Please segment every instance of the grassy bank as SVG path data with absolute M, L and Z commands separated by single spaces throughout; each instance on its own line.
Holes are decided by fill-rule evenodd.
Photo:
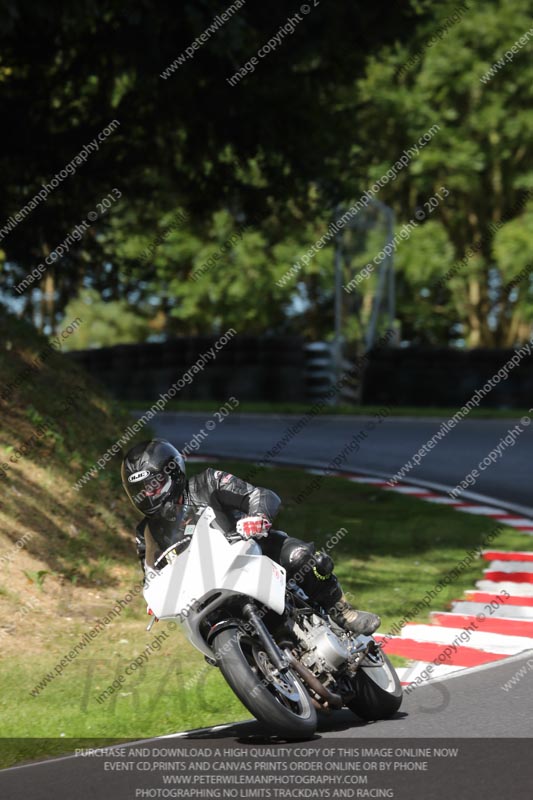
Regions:
M 53 347 L 30 326 L 5 313 L 0 318 L 0 674 L 7 681 L 0 694 L 0 734 L 4 736 L 41 736 L 47 730 L 57 736 L 53 713 L 44 702 L 25 708 L 22 699 L 27 685 L 19 683 L 23 674 L 38 674 L 42 664 L 77 635 L 133 578 L 131 531 L 136 514 L 123 500 L 119 474 L 120 452 L 79 492 L 73 485 L 113 444 L 131 422 L 128 414 L 102 393 L 102 389 L 61 353 L 61 336 Z M 58 718 L 67 713 L 68 688 L 57 710 Z M 70 326 L 68 335 L 76 336 L 77 326 Z
M 120 559 L 114 554 L 109 568 L 121 571 L 113 587 L 84 591 L 90 610 L 83 603 L 83 596 L 78 596 L 76 608 L 69 601 L 41 633 L 38 642 L 29 639 L 22 625 L 12 654 L 0 662 L 0 681 L 9 688 L 0 701 L 0 724 L 3 736 L 19 739 L 4 748 L 3 762 L 72 750 L 74 738 L 139 738 L 250 717 L 220 677 L 188 643 L 179 630 L 170 630 L 169 623 L 158 623 L 147 634 L 145 604 L 139 595 L 87 647 L 82 653 L 34 697 L 30 692 L 119 597 L 124 597 L 139 576 L 131 547 L 128 556 Z M 325 478 L 304 504 L 292 505 L 291 501 L 315 477 L 294 469 L 264 469 L 254 480 L 279 492 L 286 504 L 275 523 L 281 528 L 321 546 L 341 527 L 347 531 L 332 551 L 343 586 L 357 607 L 374 610 L 383 617 L 382 632 L 386 631 L 495 526 L 490 520 L 471 515 L 462 515 L 448 508 L 336 478 Z M 104 703 L 98 703 L 98 695 L 160 634 L 160 648 Z M 480 577 L 482 564 L 474 563 L 440 593 L 434 608 L 443 608 Z M 530 549 L 530 538 L 512 529 L 504 529 L 492 546 Z M 222 466 L 245 478 L 250 465 L 226 462 Z M 51 737 L 47 742 L 20 737 Z M 203 465 L 193 464 L 190 472 L 202 469 Z

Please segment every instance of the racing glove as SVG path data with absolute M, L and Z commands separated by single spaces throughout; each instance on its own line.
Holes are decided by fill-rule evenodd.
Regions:
M 267 536 L 272 524 L 265 515 L 262 514 L 258 515 L 244 517 L 237 521 L 236 528 L 237 532 L 245 539 L 248 539 L 252 537 L 259 538 Z

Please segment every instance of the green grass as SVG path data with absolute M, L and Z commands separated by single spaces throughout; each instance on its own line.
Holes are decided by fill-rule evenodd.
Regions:
M 233 695 L 216 669 L 206 665 L 202 656 L 190 646 L 179 630 L 173 631 L 143 667 L 126 680 L 112 698 L 99 705 L 96 698 L 153 639 L 156 634 L 168 628 L 169 623 L 157 623 L 148 634 L 144 629 L 146 620 L 144 600 L 137 598 L 120 618 L 102 632 L 38 697 L 29 696 L 30 691 L 91 625 L 65 620 L 60 632 L 48 641 L 47 654 L 29 659 L 23 653 L 0 662 L 0 679 L 4 688 L 0 700 L 0 728 L 2 735 L 18 741 L 6 742 L 0 766 L 33 757 L 71 751 L 76 745 L 72 740 L 90 738 L 96 740 L 141 738 L 195 727 L 250 718 L 248 712 Z M 447 507 L 426 503 L 409 497 L 336 478 L 325 478 L 304 503 L 296 505 L 292 499 L 317 477 L 292 469 L 264 469 L 254 481 L 277 491 L 287 504 L 276 520 L 276 526 L 322 547 L 340 527 L 348 531 L 332 552 L 341 583 L 357 607 L 376 611 L 383 619 L 381 630 L 385 633 L 411 607 L 495 527 L 492 521 L 478 516 L 461 514 Z M 481 576 L 482 562 L 475 562 L 439 594 L 431 610 L 444 609 L 451 600 L 460 596 Z M 531 550 L 531 538 L 507 527 L 490 546 Z M 226 462 L 219 465 L 245 477 L 249 464 Z M 124 585 L 116 596 L 123 596 L 129 587 Z M 201 470 L 203 465 L 195 464 L 190 472 Z M 429 616 L 423 613 L 415 619 L 425 621 Z
M 237 410 L 240 413 L 284 414 L 296 414 L 301 415 L 309 412 L 313 404 L 284 402 L 275 403 L 253 402 L 242 402 Z M 459 407 L 450 408 L 436 407 L 392 406 L 391 411 L 392 416 L 421 418 L 426 417 L 448 419 L 457 412 Z M 170 400 L 165 407 L 165 411 L 182 412 L 199 412 L 212 413 L 220 408 L 222 402 L 193 400 L 189 401 L 178 401 Z M 347 405 L 331 406 L 327 405 L 319 413 L 325 415 L 371 415 L 383 410 L 384 406 L 372 405 Z M 514 419 L 528 413 L 528 409 L 506 409 L 476 408 L 470 412 L 469 417 L 479 419 Z M 121 401 L 120 406 L 127 410 L 139 410 L 149 408 L 153 401 Z

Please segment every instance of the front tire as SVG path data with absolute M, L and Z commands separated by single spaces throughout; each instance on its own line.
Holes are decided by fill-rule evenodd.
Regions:
M 214 640 L 213 647 L 221 672 L 229 685 L 240 700 L 253 715 L 271 732 L 286 739 L 310 738 L 314 734 L 317 724 L 316 711 L 307 692 L 299 678 L 290 669 L 279 675 L 272 674 L 274 668 L 260 643 L 237 628 L 230 628 L 220 632 Z
M 365 721 L 371 721 L 383 719 L 390 717 L 400 708 L 403 697 L 403 692 L 399 678 L 389 659 L 382 650 L 375 656 L 367 656 L 352 681 L 352 687 L 355 692 L 355 696 L 347 705 L 350 710 Z M 383 662 L 381 667 L 379 661 Z

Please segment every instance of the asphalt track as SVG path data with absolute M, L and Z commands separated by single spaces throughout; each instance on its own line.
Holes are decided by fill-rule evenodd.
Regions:
M 353 440 L 354 450 L 346 456 L 340 467 L 391 478 L 436 432 L 443 420 L 387 417 L 371 431 L 366 429 L 367 424 L 375 421 L 373 417 L 315 416 L 284 445 L 283 438 L 301 418 L 297 415 L 241 415 L 234 413 L 220 422 L 207 413 L 167 413 L 157 415 L 151 424 L 157 434 L 179 446 L 191 441 L 196 433 L 198 447 L 194 452 L 263 460 L 268 459 L 267 453 L 281 443 L 278 453 L 269 457 L 273 461 L 326 467 Z M 410 483 L 437 484 L 453 488 L 471 472 L 521 419 L 499 420 L 464 420 L 447 434 L 404 478 Z M 474 498 L 479 493 L 521 513 L 533 514 L 533 426 L 521 425 L 523 431 L 512 446 L 503 449 L 497 461 L 481 472 L 476 484 L 460 496 Z M 213 420 L 216 424 L 212 431 L 206 428 Z
M 321 739 L 336 738 L 443 738 L 471 738 L 475 737 L 496 738 L 529 738 L 533 736 L 533 719 L 531 713 L 531 698 L 533 686 L 533 650 L 467 671 L 461 671 L 419 686 L 404 695 L 402 705 L 394 718 L 370 723 L 359 721 L 348 709 L 321 716 L 318 733 Z M 245 737 L 258 737 L 264 734 L 256 721 L 225 727 L 215 732 L 209 731 L 188 733 L 185 738 L 233 738 L 235 742 Z M 500 688 L 523 667 L 525 674 L 508 692 Z
M 381 740 L 376 745 L 397 747 L 403 739 L 407 747 L 458 746 L 464 757 L 452 762 L 447 758 L 435 766 L 429 784 L 420 785 L 419 777 L 412 774 L 396 774 L 388 781 L 394 788 L 396 797 L 434 799 L 454 797 L 460 799 L 529 796 L 533 779 L 533 764 L 530 754 L 530 739 L 533 727 L 530 711 L 533 669 L 533 650 L 465 673 L 448 676 L 416 689 L 405 697 L 401 708 L 392 719 L 371 723 L 360 722 L 348 711 L 336 712 L 322 718 L 316 736 L 303 744 L 317 748 L 316 760 L 331 745 L 350 747 L 372 744 L 368 740 Z M 0 796 L 9 800 L 47 800 L 109 798 L 124 800 L 139 796 L 141 781 L 148 778 L 152 787 L 158 774 L 153 764 L 161 762 L 161 748 L 173 748 L 182 742 L 247 749 L 256 746 L 281 746 L 280 740 L 268 739 L 258 722 L 246 722 L 136 743 L 143 746 L 142 757 L 134 760 L 145 765 L 142 772 L 106 771 L 102 758 L 65 757 L 0 771 Z M 521 669 L 525 673 L 507 693 L 500 687 Z M 288 747 L 297 755 L 302 742 L 289 742 Z M 292 786 L 300 785 L 299 776 L 295 774 Z M 120 759 L 107 756 L 108 762 Z M 126 753 L 122 760 L 132 759 Z

